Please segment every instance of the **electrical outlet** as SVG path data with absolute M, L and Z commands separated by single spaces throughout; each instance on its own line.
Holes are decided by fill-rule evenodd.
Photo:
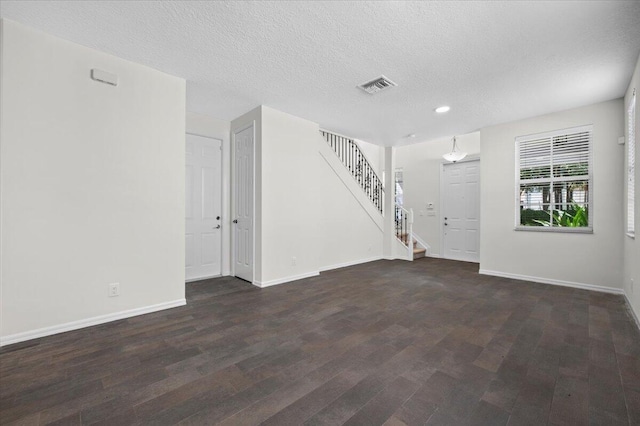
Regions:
M 119 296 L 120 292 L 120 290 L 119 283 L 110 283 L 108 287 L 108 293 L 109 297 L 114 297 Z
M 291 264 L 292 266 L 296 266 L 297 262 L 297 258 L 296 257 L 292 257 Z

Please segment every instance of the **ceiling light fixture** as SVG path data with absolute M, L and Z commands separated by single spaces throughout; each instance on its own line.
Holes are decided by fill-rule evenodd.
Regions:
M 450 109 L 450 107 L 448 106 L 441 106 L 436 108 L 435 107 L 435 112 L 438 113 L 445 113 L 449 111 Z
M 456 141 L 456 137 L 454 135 L 453 140 L 453 142 L 452 151 L 443 155 L 443 158 L 447 161 L 455 163 L 456 162 L 461 160 L 466 157 L 467 153 L 462 151 L 459 151 L 457 145 Z

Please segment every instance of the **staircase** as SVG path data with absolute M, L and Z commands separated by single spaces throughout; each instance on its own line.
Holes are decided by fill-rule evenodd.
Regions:
M 373 168 L 353 139 L 323 130 L 319 130 L 321 134 L 352 176 L 362 189 L 381 215 L 383 213 L 384 191 L 382 182 L 375 172 Z
M 380 220 L 383 216 L 384 191 L 382 182 L 365 156 L 353 139 L 323 130 L 319 130 L 322 136 L 358 186 L 362 189 L 374 208 L 370 214 Z M 401 245 L 399 249 L 403 260 L 414 260 L 426 256 L 426 249 L 420 246 L 417 240 L 413 238 L 412 226 L 413 222 L 413 212 L 396 204 L 394 221 L 396 238 Z M 379 224 L 380 230 L 384 229 Z
M 413 213 L 412 209 L 407 210 L 400 205 L 396 204 L 395 209 L 395 231 L 396 237 L 404 246 L 406 250 L 405 260 L 413 260 L 427 256 L 426 255 L 426 248 L 420 247 L 417 240 L 413 237 Z
M 426 257 L 426 248 L 419 247 L 416 239 L 412 239 L 412 246 L 413 260 L 420 258 Z M 408 239 L 408 234 L 401 234 L 396 236 L 404 245 L 409 246 Z

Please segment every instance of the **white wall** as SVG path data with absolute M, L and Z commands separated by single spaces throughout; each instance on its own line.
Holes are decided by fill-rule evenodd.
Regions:
M 209 116 L 191 112 L 186 112 L 186 133 L 193 134 L 218 139 L 222 141 L 222 216 L 221 220 L 222 228 L 222 263 L 221 271 L 222 275 L 230 275 L 231 264 L 230 255 L 231 251 L 230 244 L 231 219 L 230 196 L 231 174 L 230 133 L 230 122 L 222 120 Z
M 267 284 L 290 278 L 311 275 L 338 265 L 366 260 L 381 255 L 381 232 L 318 152 L 319 144 L 326 144 L 319 132 L 318 124 L 263 106 L 262 111 L 262 271 L 261 282 Z
M 396 148 L 396 168 L 403 168 L 404 190 L 404 207 L 414 209 L 414 219 L 413 232 L 431 247 L 430 255 L 441 255 L 440 186 L 440 171 L 444 162 L 442 155 L 451 151 L 453 141 L 449 138 L 403 146 Z M 480 153 L 480 132 L 476 132 L 468 134 L 457 136 L 458 148 L 468 153 L 469 157 L 478 157 Z M 428 216 L 427 203 L 434 203 L 434 216 Z
M 620 291 L 622 282 L 623 257 L 621 240 L 623 233 L 622 225 L 623 185 L 623 146 L 617 144 L 617 139 L 624 133 L 622 100 L 618 99 L 593 105 L 481 129 L 482 158 L 481 163 L 481 272 L 493 274 L 526 276 L 558 283 L 593 286 Z M 583 125 L 593 124 L 593 186 L 591 190 L 592 200 L 593 234 L 576 234 L 524 231 L 514 231 L 516 210 L 515 163 L 515 137 Z
M 78 45 L 46 35 L 5 19 L 2 24 L 1 127 L 0 141 L 1 161 L 1 310 L 0 335 L 4 344 L 156 309 L 184 304 L 184 184 L 185 82 L 181 79 Z M 119 85 L 115 87 L 90 80 L 91 68 L 99 68 L 119 75 Z M 120 297 L 108 297 L 108 283 L 120 282 Z
M 628 124 L 627 115 L 627 110 L 634 88 L 636 91 L 636 115 L 635 119 L 636 127 L 636 145 L 635 204 L 635 224 L 636 230 L 634 239 L 627 236 L 623 236 L 624 264 L 623 281 L 625 293 L 637 318 L 640 318 L 640 244 L 638 240 L 640 236 L 639 228 L 640 230 L 640 173 L 637 166 L 638 160 L 638 147 L 640 144 L 640 128 L 637 123 L 640 123 L 640 58 L 639 58 L 631 81 L 624 100 L 625 128 Z M 625 186 L 624 201 L 620 206 L 625 213 L 623 225 L 626 228 L 627 219 L 626 214 L 627 207 L 626 202 L 626 183 Z M 627 146 L 623 146 L 626 153 Z M 625 158 L 625 171 L 627 165 Z
M 384 168 L 384 147 L 377 145 L 364 141 L 354 139 L 354 140 L 364 155 L 379 178 L 382 179 L 382 171 Z
M 320 134 L 318 124 L 265 106 L 261 106 L 231 122 L 231 132 L 252 122 L 256 122 L 256 237 L 255 284 L 263 287 L 315 275 L 321 271 L 349 264 L 380 258 L 382 247 L 382 233 L 375 223 L 320 154 L 318 149 L 326 143 Z
M 321 271 L 380 258 L 383 252 L 383 233 L 384 225 L 382 216 L 355 180 L 323 138 L 319 137 L 316 144 L 322 158 L 319 163 L 319 171 L 313 183 L 317 186 L 315 192 L 318 204 L 317 209 L 314 213 L 317 234 L 316 239 L 318 264 Z
M 262 173 L 261 177 L 262 187 L 262 275 L 259 281 L 265 284 L 288 277 L 294 277 L 318 273 L 315 239 L 317 226 L 316 214 L 321 205 L 314 189 L 318 171 L 318 153 L 315 146 L 319 133 L 318 124 L 263 106 L 262 111 Z
M 395 258 L 397 254 L 397 238 L 395 226 L 395 191 L 394 186 L 395 178 L 393 173 L 385 173 L 383 183 L 385 190 L 383 205 L 384 218 L 383 223 L 383 254 L 385 259 L 390 260 Z M 392 171 L 396 169 L 396 149 L 393 147 L 384 147 L 384 170 Z

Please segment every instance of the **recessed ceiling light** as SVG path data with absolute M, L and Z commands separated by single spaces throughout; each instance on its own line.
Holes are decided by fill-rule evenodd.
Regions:
M 445 113 L 449 111 L 450 109 L 450 107 L 448 106 L 439 106 L 441 107 L 437 107 L 435 110 L 436 113 Z
M 417 136 L 414 134 L 409 134 L 408 133 L 407 138 L 414 138 Z

